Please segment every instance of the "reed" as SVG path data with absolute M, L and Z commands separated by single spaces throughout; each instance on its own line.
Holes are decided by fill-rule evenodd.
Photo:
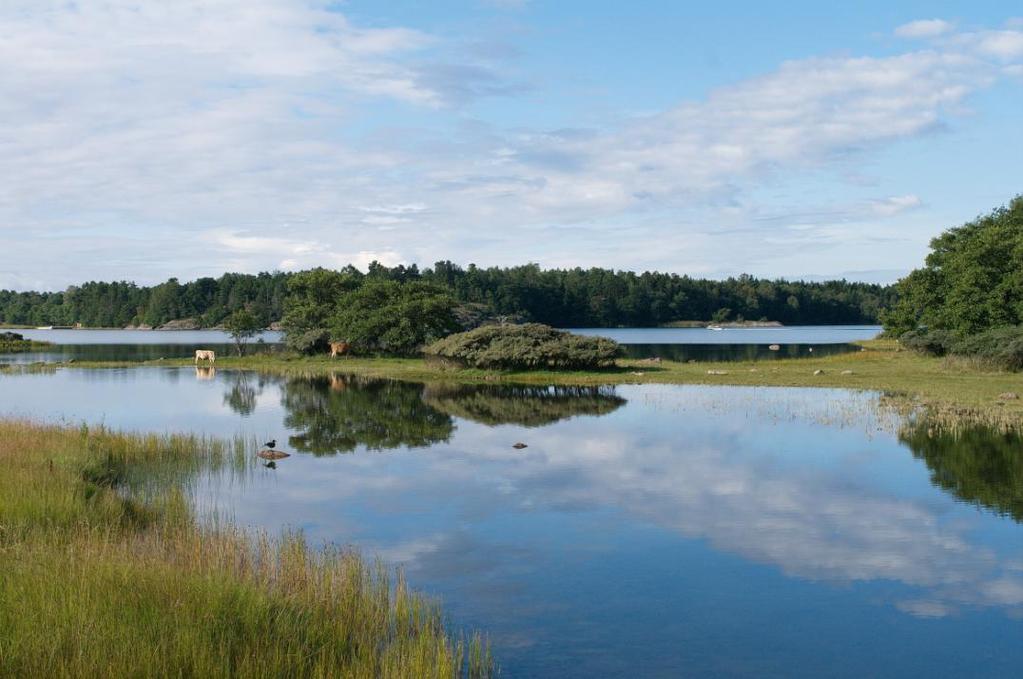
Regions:
M 253 534 L 228 525 L 213 526 L 196 521 L 182 488 L 187 471 L 205 463 L 241 469 L 245 442 L 223 442 L 202 437 L 122 434 L 100 429 L 43 426 L 27 421 L 0 421 L 0 656 L 4 676 L 144 676 L 487 677 L 495 671 L 488 645 L 479 635 L 460 639 L 449 633 L 438 603 L 412 591 L 380 562 L 368 562 L 353 551 L 339 548 L 312 549 L 299 534 Z M 172 470 L 159 484 L 137 482 L 148 468 Z

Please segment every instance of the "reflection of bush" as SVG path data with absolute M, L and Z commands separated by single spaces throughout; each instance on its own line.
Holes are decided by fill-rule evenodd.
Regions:
M 289 438 L 289 444 L 297 450 L 322 455 L 350 452 L 361 444 L 372 451 L 404 446 L 421 447 L 448 440 L 454 429 L 451 417 L 427 405 L 421 398 L 422 385 L 337 375 L 329 377 L 289 379 L 283 386 L 282 404 L 287 412 L 284 425 L 299 432 Z
M 500 385 L 468 386 L 428 385 L 423 394 L 423 400 L 438 410 L 460 418 L 490 425 L 515 424 L 532 427 L 545 425 L 570 417 L 582 415 L 600 416 L 614 411 L 625 403 L 625 399 L 616 395 L 613 387 Z
M 932 483 L 962 500 L 1023 522 L 1023 437 L 1015 433 L 1006 433 L 980 426 L 973 426 L 952 431 L 932 428 L 926 422 L 907 428 L 900 433 L 900 440 L 910 447 L 915 457 L 923 460 L 930 470 Z

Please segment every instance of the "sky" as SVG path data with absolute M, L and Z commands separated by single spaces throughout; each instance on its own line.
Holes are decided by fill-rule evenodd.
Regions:
M 717 278 L 744 273 L 772 277 L 892 282 L 922 262 L 931 237 L 1006 203 L 1023 189 L 1023 8 L 1015 2 L 745 2 L 473 0 L 424 2 L 373 0 L 4 0 L 0 5 L 0 288 L 57 290 L 89 280 L 133 280 L 143 284 L 211 275 L 347 265 L 461 263 L 654 270 Z

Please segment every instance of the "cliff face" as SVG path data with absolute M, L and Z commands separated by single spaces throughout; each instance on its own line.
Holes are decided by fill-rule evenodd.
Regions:
M 202 328 L 195 318 L 185 318 L 170 321 L 158 327 L 158 329 L 165 330 L 196 330 Z

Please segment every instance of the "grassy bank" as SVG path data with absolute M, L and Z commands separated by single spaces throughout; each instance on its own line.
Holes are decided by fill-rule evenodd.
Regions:
M 52 346 L 49 342 L 45 342 L 27 339 L 17 333 L 0 330 L 0 353 L 8 353 L 26 351 Z
M 311 375 L 340 371 L 366 376 L 416 381 L 501 382 L 536 384 L 593 385 L 636 383 L 707 384 L 757 386 L 836 387 L 884 391 L 930 409 L 934 413 L 1002 424 L 1023 425 L 1023 374 L 991 369 L 980 362 L 930 357 L 903 350 L 893 341 L 875 340 L 859 343 L 863 351 L 817 358 L 782 359 L 758 361 L 681 363 L 669 361 L 619 360 L 615 369 L 584 372 L 497 372 L 443 369 L 419 359 L 298 357 L 286 354 L 218 358 L 217 368 L 242 368 L 278 374 Z M 104 367 L 148 365 L 192 365 L 189 359 L 131 363 L 78 363 L 79 367 Z M 1022 398 L 1001 398 L 1014 392 Z
M 180 472 L 204 464 L 244 464 L 252 450 L 203 438 L 123 435 L 103 431 L 42 426 L 24 422 L 0 421 L 0 667 L 4 676 L 85 676 L 424 677 L 485 676 L 493 672 L 485 646 L 477 639 L 464 644 L 447 634 L 438 605 L 408 590 L 400 577 L 395 583 L 384 566 L 369 564 L 352 552 L 311 550 L 300 536 L 254 536 L 229 527 L 201 526 L 194 519 L 176 483 L 159 488 L 137 483 L 150 469 Z

